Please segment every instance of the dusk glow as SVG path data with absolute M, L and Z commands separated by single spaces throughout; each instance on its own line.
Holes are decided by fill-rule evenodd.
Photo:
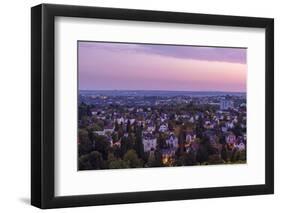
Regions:
M 134 44 L 118 43 L 87 42 L 78 42 L 78 51 L 79 90 L 160 90 L 183 91 L 223 91 L 246 92 L 246 78 L 247 72 L 246 55 L 247 49 L 243 48 L 223 48 L 207 47 L 160 45 Z
M 78 113 L 78 170 L 122 169 L 137 168 L 213 165 L 218 164 L 242 164 L 247 163 L 246 146 L 247 139 L 246 130 L 247 112 L 246 97 L 246 75 L 247 71 L 246 48 L 231 48 L 173 45 L 159 45 L 119 43 L 91 42 L 78 42 L 78 62 L 79 84 Z

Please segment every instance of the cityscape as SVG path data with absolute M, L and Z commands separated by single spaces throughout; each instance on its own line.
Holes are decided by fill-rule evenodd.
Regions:
M 218 54 L 217 48 L 178 46 L 170 46 L 163 50 L 163 44 L 150 47 L 146 45 L 105 43 L 93 42 L 78 42 L 79 54 L 78 133 L 78 170 L 122 169 L 131 168 L 140 168 L 161 167 L 240 164 L 248 162 L 246 156 L 247 146 L 247 113 L 245 83 L 246 70 L 242 69 L 246 63 L 244 59 L 246 50 L 241 49 L 225 48 Z M 214 65 L 217 69 L 221 69 L 219 62 L 227 67 L 222 70 L 231 70 L 238 64 L 237 74 L 244 72 L 241 78 L 234 77 L 236 70 L 229 74 L 230 78 L 225 78 L 223 84 L 212 82 L 213 77 L 205 76 L 205 85 L 197 85 L 196 80 L 197 76 L 192 76 L 190 72 L 187 78 L 192 80 L 192 83 L 181 84 L 178 78 L 168 75 L 171 82 L 164 81 L 160 74 L 156 81 L 153 77 L 148 78 L 142 70 L 138 71 L 138 67 L 143 67 L 137 59 L 146 54 L 156 58 L 160 64 L 160 58 L 175 60 L 179 63 L 183 61 L 201 62 L 200 70 L 206 67 L 207 73 L 210 66 Z M 124 76 L 113 77 L 117 73 L 109 70 L 117 70 L 120 65 L 122 70 L 135 70 Z M 113 59 L 117 55 L 124 54 L 128 54 L 125 64 L 121 64 L 123 56 L 116 61 Z M 107 63 L 97 57 L 108 54 Z M 214 53 L 213 49 L 216 49 L 217 59 L 213 55 L 208 58 L 208 54 Z M 185 79 L 185 72 L 179 71 L 180 75 Z M 153 80 L 157 82 L 153 85 L 147 83 Z M 98 75 L 98 71 L 103 71 L 104 76 Z M 192 88 L 182 88 L 183 85 L 192 86 Z M 225 52 L 232 57 L 228 59 L 225 55 Z M 128 60 L 131 54 L 133 56 L 132 61 Z M 151 65 L 155 71 L 155 64 Z M 201 86 L 203 90 L 196 90 Z M 81 58 L 84 53 L 87 57 Z M 203 81 L 204 74 L 199 82 Z M 99 67 L 96 72 L 94 67 Z M 187 52 L 187 48 L 193 48 Z M 235 54 L 239 55 L 235 60 Z M 90 59 L 84 59 L 91 55 Z M 151 63 L 145 59 L 145 63 Z M 179 69 L 189 69 L 184 67 Z

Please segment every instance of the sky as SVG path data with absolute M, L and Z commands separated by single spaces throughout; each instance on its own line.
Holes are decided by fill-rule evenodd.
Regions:
M 247 48 L 204 47 L 200 46 L 146 44 L 124 43 L 96 42 L 92 42 L 78 41 L 78 61 L 79 83 L 79 90 L 158 90 L 181 91 L 217 91 L 240 92 L 246 92 L 247 60 Z

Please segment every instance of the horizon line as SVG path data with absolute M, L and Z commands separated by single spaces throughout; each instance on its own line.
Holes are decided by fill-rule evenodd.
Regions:
M 150 90 L 144 89 L 77 89 L 80 91 L 145 91 L 168 92 L 215 92 L 232 93 L 247 93 L 247 91 L 229 91 L 213 90 L 182 90 L 165 90 L 149 89 Z

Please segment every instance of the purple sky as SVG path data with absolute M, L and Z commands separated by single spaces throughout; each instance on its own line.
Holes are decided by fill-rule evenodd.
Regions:
M 80 90 L 177 90 L 202 91 L 246 91 L 246 72 L 247 68 L 246 61 L 246 56 L 247 50 L 244 48 L 221 48 L 209 47 L 187 46 L 163 45 L 131 44 L 125 43 L 78 42 L 78 53 L 79 87 Z

